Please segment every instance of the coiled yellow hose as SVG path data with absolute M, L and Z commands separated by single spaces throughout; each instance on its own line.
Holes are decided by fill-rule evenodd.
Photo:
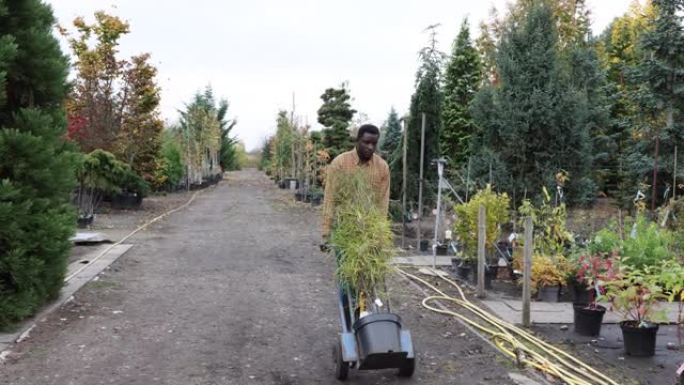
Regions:
M 480 331 L 489 335 L 497 348 L 505 355 L 513 359 L 520 364 L 532 367 L 557 379 L 568 385 L 621 385 L 612 379 L 564 351 L 538 338 L 526 331 L 493 315 L 469 301 L 460 287 L 457 283 L 441 274 L 436 275 L 457 289 L 461 298 L 456 298 L 446 294 L 425 280 L 417 276 L 396 268 L 399 273 L 407 278 L 418 282 L 435 291 L 438 295 L 426 297 L 422 302 L 422 306 L 431 311 L 455 317 Z M 465 316 L 454 311 L 438 308 L 430 304 L 435 301 L 450 302 L 462 307 L 479 317 L 483 322 L 478 323 Z

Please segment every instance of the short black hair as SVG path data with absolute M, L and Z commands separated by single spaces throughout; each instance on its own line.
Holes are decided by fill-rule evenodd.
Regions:
M 357 137 L 357 141 L 361 139 L 362 138 L 364 134 L 368 133 L 374 135 L 380 136 L 380 132 L 378 128 L 374 125 L 370 124 L 365 124 L 361 126 L 360 126 L 358 130 Z

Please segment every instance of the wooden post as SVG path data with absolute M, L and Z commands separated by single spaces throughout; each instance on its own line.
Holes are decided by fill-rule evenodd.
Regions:
M 484 205 L 479 205 L 478 222 L 478 258 L 477 281 L 477 296 L 480 298 L 486 298 L 485 287 L 485 254 L 486 232 L 486 214 Z
M 523 270 L 524 268 L 523 277 L 523 307 L 522 322 L 524 327 L 531 327 L 531 271 L 533 242 L 533 223 L 531 217 L 526 217 L 524 224 L 524 259 Z
M 406 221 L 407 199 L 407 137 L 408 135 L 406 118 L 402 120 L 404 133 L 403 138 L 403 155 L 402 159 L 403 163 L 402 188 L 402 222 L 403 226 L 402 231 L 402 248 L 405 248 Z
M 422 221 L 423 201 L 422 197 L 423 189 L 423 177 L 424 155 L 425 134 L 426 118 L 426 114 L 422 112 L 421 135 L 420 165 L 419 174 L 419 199 L 418 206 L 417 239 L 417 249 L 420 250 L 421 239 L 422 237 L 421 231 Z

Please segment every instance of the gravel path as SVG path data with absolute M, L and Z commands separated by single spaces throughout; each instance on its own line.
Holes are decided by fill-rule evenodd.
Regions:
M 191 206 L 154 225 L 130 240 L 135 246 L 104 273 L 77 293 L 74 300 L 46 319 L 42 320 L 28 339 L 17 345 L 0 370 L 0 384 L 34 385 L 159 384 L 185 385 L 252 384 L 334 384 L 331 346 L 338 331 L 332 260 L 318 251 L 319 235 L 319 211 L 306 205 L 294 203 L 289 192 L 279 190 L 263 174 L 250 170 L 230 174 L 217 186 L 204 191 Z M 396 378 L 393 371 L 352 373 L 349 384 L 516 384 L 507 377 L 513 369 L 509 363 L 478 338 L 450 319 L 423 311 L 419 305 L 422 295 L 396 276 L 390 283 L 395 310 L 402 316 L 419 352 L 416 375 L 410 380 Z

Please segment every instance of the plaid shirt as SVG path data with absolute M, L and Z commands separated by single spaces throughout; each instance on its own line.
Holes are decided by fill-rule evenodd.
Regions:
M 373 154 L 373 157 L 367 163 L 362 163 L 359 158 L 356 149 L 352 149 L 337 156 L 327 168 L 323 210 L 323 220 L 322 233 L 325 238 L 330 235 L 335 210 L 333 197 L 335 196 L 334 185 L 331 181 L 335 173 L 342 171 L 350 172 L 361 171 L 367 173 L 376 202 L 379 208 L 387 214 L 389 202 L 390 182 L 390 176 L 388 164 L 377 154 Z

